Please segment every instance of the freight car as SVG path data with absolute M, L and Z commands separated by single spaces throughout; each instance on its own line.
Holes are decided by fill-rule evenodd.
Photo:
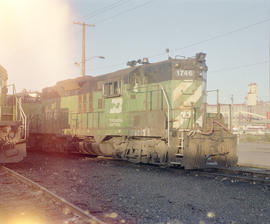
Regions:
M 1 65 L 0 67 L 0 128 L 0 163 L 13 163 L 21 161 L 26 155 L 26 116 L 22 108 L 21 99 L 16 96 L 15 85 L 7 86 L 7 81 L 8 77 L 7 72 Z M 12 95 L 8 95 L 8 90 L 9 86 L 12 90 Z
M 156 63 L 150 63 L 146 60 L 138 61 L 142 65 L 136 66 L 136 61 L 129 62 L 130 68 L 95 77 L 87 76 L 61 81 L 54 86 L 43 89 L 39 100 L 25 100 L 24 108 L 29 119 L 29 129 L 28 148 L 48 151 L 85 153 L 91 155 L 100 155 L 114 157 L 133 162 L 166 165 L 178 165 L 183 166 L 187 169 L 203 168 L 211 163 L 223 166 L 233 166 L 237 164 L 236 145 L 236 138 L 226 126 L 221 113 L 212 114 L 206 113 L 206 96 L 207 68 L 204 53 L 199 53 L 193 58 L 172 58 Z

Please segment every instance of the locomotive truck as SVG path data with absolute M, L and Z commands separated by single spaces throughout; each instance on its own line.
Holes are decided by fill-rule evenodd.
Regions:
M 203 168 L 210 165 L 233 166 L 237 163 L 236 147 L 237 145 L 236 136 L 227 128 L 222 115 L 218 112 L 214 114 L 206 112 L 206 100 L 207 68 L 204 53 L 198 53 L 195 57 L 183 58 L 178 57 L 155 63 L 150 63 L 146 60 L 138 60 L 141 65 L 136 66 L 137 61 L 128 62 L 131 67 L 100 76 L 86 76 L 57 82 L 55 86 L 45 88 L 38 99 L 25 98 L 23 106 L 29 120 L 29 133 L 27 144 L 29 150 L 39 150 L 72 153 L 82 153 L 94 156 L 109 156 L 137 163 L 156 164 L 168 166 L 182 166 L 188 169 Z
M 8 77 L 7 72 L 0 64 L 0 127 L 0 163 L 13 163 L 21 161 L 26 155 L 26 127 L 27 129 L 26 122 L 27 122 L 26 117 L 22 108 L 21 98 L 17 97 L 16 94 L 15 85 L 7 85 L 7 81 Z M 8 88 L 12 89 L 12 94 L 8 95 Z

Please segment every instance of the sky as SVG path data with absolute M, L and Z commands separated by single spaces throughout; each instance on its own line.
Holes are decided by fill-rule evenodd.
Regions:
M 207 89 L 220 89 L 220 99 L 222 103 L 229 103 L 233 94 L 235 103 L 243 103 L 248 90 L 248 84 L 254 82 L 258 84 L 259 100 L 269 100 L 269 51 L 270 29 L 270 0 L 124 0 L 0 0 L 0 62 L 9 72 L 9 82 L 15 83 L 18 89 L 40 90 L 44 87 L 54 85 L 57 81 L 80 76 L 80 67 L 73 63 L 81 61 L 81 27 L 72 23 L 78 21 L 97 25 L 86 29 L 86 58 L 90 59 L 86 63 L 86 73 L 94 76 L 126 68 L 126 61 L 148 57 L 151 63 L 167 59 L 165 48 L 170 48 L 170 56 L 174 57 L 178 55 L 189 57 L 204 51 L 207 55 L 208 74 Z M 208 98 L 210 103 L 214 102 L 215 97 L 212 92 Z M 106 59 L 100 59 L 95 56 L 104 56 Z

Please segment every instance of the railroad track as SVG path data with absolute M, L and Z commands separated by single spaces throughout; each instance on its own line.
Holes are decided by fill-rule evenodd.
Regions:
M 106 224 L 94 216 L 84 211 L 75 205 L 72 204 L 63 198 L 58 196 L 54 193 L 45 188 L 29 179 L 6 167 L 0 165 L 0 184 L 1 188 L 0 189 L 1 196 L 0 211 L 1 209 L 2 203 L 6 202 L 5 207 L 12 207 L 13 212 L 17 209 L 11 206 L 16 206 L 20 207 L 24 206 L 29 207 L 29 205 L 35 207 L 35 203 L 44 210 L 47 214 L 47 216 L 54 217 L 58 217 L 55 219 L 61 220 L 61 223 L 68 223 L 77 224 L 75 223 L 86 224 L 88 223 L 93 224 Z M 3 218 L 0 212 L 0 224 Z M 24 212 L 20 212 L 21 215 L 24 215 Z M 55 214 L 58 212 L 60 214 Z M 7 202 L 11 202 L 10 204 Z
M 260 183 L 264 185 L 270 186 L 270 170 L 261 169 L 257 168 L 239 167 L 233 167 L 231 168 L 209 168 L 201 170 L 199 170 L 199 173 L 203 175 L 212 176 L 219 176 L 233 180 L 239 180 L 246 181 L 254 183 Z

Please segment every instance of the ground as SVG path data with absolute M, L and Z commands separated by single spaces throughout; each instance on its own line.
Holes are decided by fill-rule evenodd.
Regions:
M 270 169 L 270 143 L 240 143 L 238 146 L 238 164 L 241 165 L 255 167 L 267 168 Z
M 26 159 L 21 163 L 8 166 L 19 172 L 44 186 L 101 219 L 107 218 L 111 218 L 111 223 L 198 223 L 270 223 L 270 190 L 268 187 L 256 184 L 241 182 L 233 182 L 225 178 L 214 178 L 199 176 L 193 174 L 182 169 L 167 169 L 149 165 L 133 164 L 128 162 L 112 160 L 102 158 L 98 159 L 71 157 L 64 157 L 45 154 L 34 153 L 30 153 Z

